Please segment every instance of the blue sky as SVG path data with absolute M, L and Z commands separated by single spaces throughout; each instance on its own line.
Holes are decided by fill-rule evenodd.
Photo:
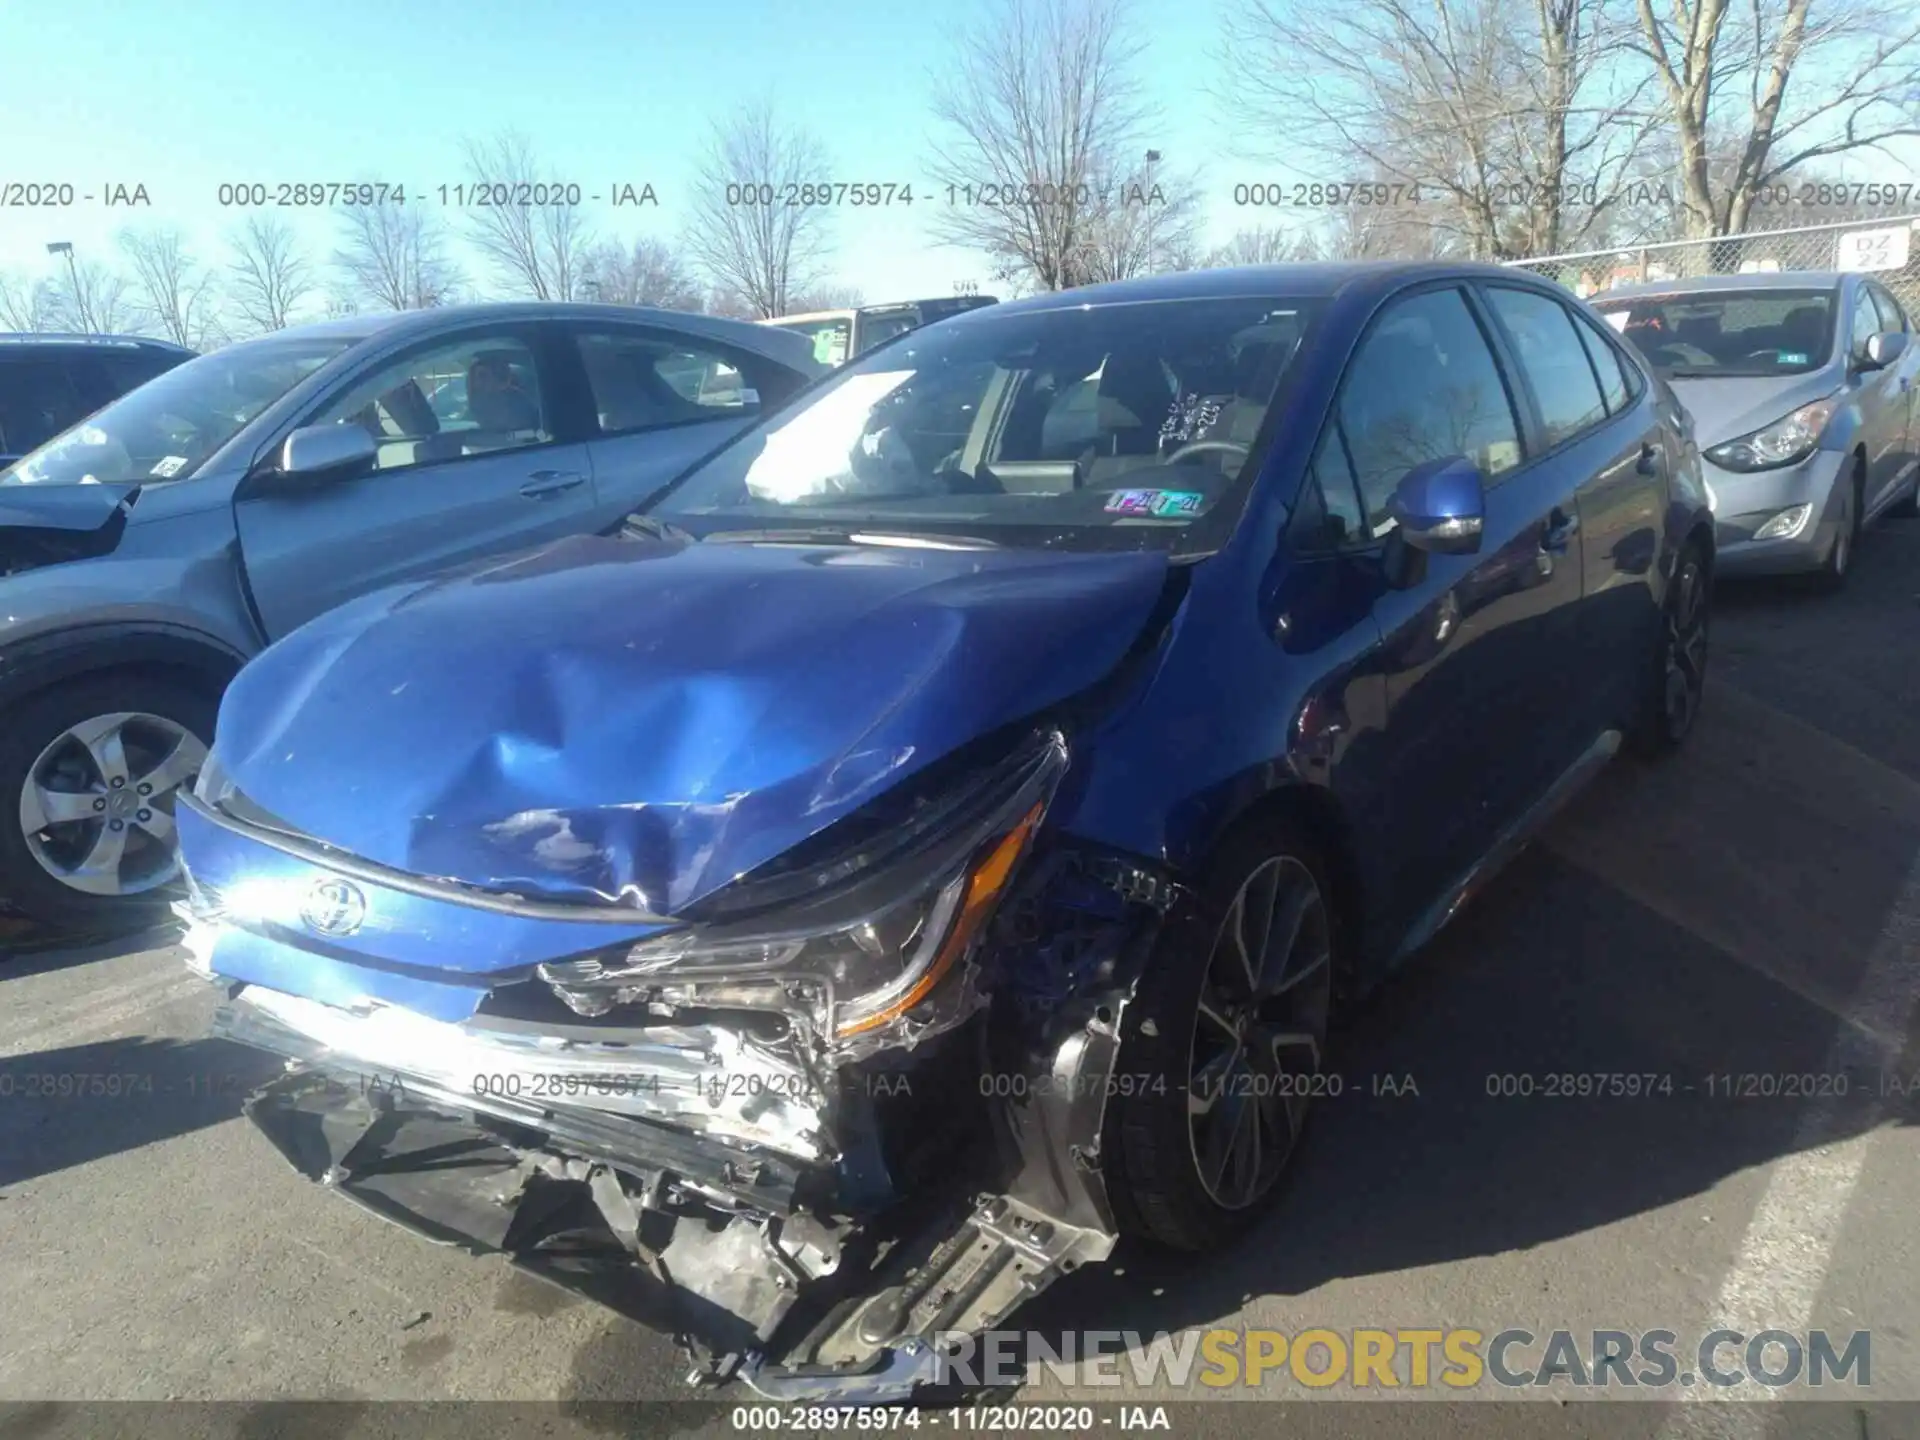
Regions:
M 71 240 L 79 254 L 106 259 L 115 233 L 126 224 L 177 224 L 209 259 L 242 214 L 216 205 L 221 182 L 379 179 L 420 191 L 465 179 L 460 140 L 512 129 L 526 134 L 558 180 L 580 182 L 589 195 L 613 182 L 653 183 L 659 209 L 586 208 L 586 221 L 600 235 L 671 234 L 679 228 L 694 158 L 712 120 L 734 97 L 772 95 L 784 113 L 814 129 L 834 160 L 835 180 L 914 182 L 930 128 L 926 85 L 946 34 L 977 7 L 977 0 L 733 0 L 729 3 L 587 0 L 538 5 L 512 0 L 326 0 L 303 6 L 218 0 L 60 0 L 56 3 L 0 2 L 0 48 L 8 72 L 0 114 L 0 181 L 69 181 L 83 194 L 113 183 L 146 185 L 151 208 L 0 209 L 0 272 L 45 274 L 47 241 Z M 1229 160 L 1211 188 L 1223 198 L 1241 169 L 1218 151 L 1213 106 L 1200 95 L 1217 30 L 1213 0 L 1141 8 L 1138 13 L 1155 98 L 1183 97 L 1151 137 L 1172 164 Z M 923 235 L 930 205 L 835 214 L 837 277 L 874 300 L 949 293 L 958 280 L 987 280 L 974 254 L 934 246 Z M 318 259 L 332 253 L 336 223 L 325 214 L 287 211 Z M 1222 202 L 1214 229 L 1224 238 L 1236 219 Z

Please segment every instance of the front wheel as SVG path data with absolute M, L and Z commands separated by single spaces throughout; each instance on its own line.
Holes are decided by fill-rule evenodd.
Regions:
M 1818 588 L 1830 592 L 1842 590 L 1847 581 L 1863 528 L 1865 501 L 1865 476 L 1863 464 L 1856 462 L 1851 478 L 1843 492 L 1844 512 L 1826 557 L 1814 578 Z
M 137 675 L 86 677 L 32 696 L 0 718 L 0 895 L 34 920 L 65 928 L 104 929 L 154 918 L 161 911 L 179 874 L 173 810 L 179 790 L 190 786 L 205 761 L 217 707 L 214 698 L 161 676 Z
M 1105 1151 L 1113 1161 L 1109 1175 L 1123 1229 L 1178 1249 L 1198 1250 L 1219 1245 L 1251 1224 L 1273 1196 L 1299 1144 L 1310 1098 L 1324 1089 L 1322 1071 L 1334 989 L 1336 932 L 1325 868 L 1315 847 L 1291 826 L 1271 822 L 1232 833 L 1196 896 L 1172 917 L 1154 949 L 1130 1009 L 1116 1072 L 1155 1081 L 1117 1093 L 1111 1102 Z

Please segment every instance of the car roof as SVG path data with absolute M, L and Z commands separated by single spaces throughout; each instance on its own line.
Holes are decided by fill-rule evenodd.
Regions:
M 854 308 L 800 312 L 762 319 L 753 323 L 765 326 L 776 326 L 799 322 L 809 322 L 847 318 L 852 318 L 857 312 Z
M 409 311 L 357 314 L 295 326 L 250 339 L 247 344 L 287 339 L 338 338 L 349 340 L 428 338 L 438 333 L 492 321 L 521 323 L 551 320 L 598 320 L 628 324 L 651 324 L 740 346 L 805 372 L 819 368 L 810 361 L 811 347 L 805 338 L 764 330 L 750 322 L 657 307 L 591 303 L 526 301 L 467 304 Z
M 1517 281 L 1551 289 L 1561 288 L 1539 276 L 1491 264 L 1451 261 L 1396 261 L 1384 260 L 1299 263 L 1226 267 L 1177 272 L 1097 284 L 1010 300 L 956 314 L 941 323 L 990 323 L 1009 314 L 1158 301 L 1265 296 L 1311 298 L 1328 298 L 1351 287 L 1364 287 L 1383 292 L 1423 280 L 1466 279 Z
M 1666 280 L 1637 281 L 1613 287 L 1589 298 L 1590 303 L 1601 304 L 1612 299 L 1653 294 L 1672 294 L 1780 290 L 1833 290 L 1845 282 L 1845 273 L 1833 271 L 1778 271 L 1697 276 Z
M 57 332 L 0 332 L 0 345 L 73 348 L 80 347 L 109 348 L 142 348 L 177 353 L 188 357 L 196 352 L 170 341 L 136 335 L 100 334 Z

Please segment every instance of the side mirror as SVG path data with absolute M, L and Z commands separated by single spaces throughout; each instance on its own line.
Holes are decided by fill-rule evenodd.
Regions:
M 376 443 L 366 430 L 358 424 L 328 424 L 304 427 L 291 432 L 280 447 L 276 469 L 283 476 L 302 479 L 347 478 L 372 469 L 377 459 Z
M 1401 479 L 1389 500 L 1387 510 L 1407 546 L 1430 553 L 1461 554 L 1474 553 L 1480 549 L 1485 511 L 1484 479 L 1478 467 L 1463 455 L 1422 462 Z
M 1864 357 L 1858 364 L 1858 368 L 1865 370 L 1878 370 L 1893 364 L 1904 354 L 1909 342 L 1909 336 L 1903 332 L 1883 332 L 1870 335 L 1865 348 Z

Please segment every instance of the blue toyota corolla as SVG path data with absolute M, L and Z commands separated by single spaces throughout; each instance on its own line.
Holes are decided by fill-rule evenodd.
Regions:
M 620 530 L 370 595 L 303 626 L 250 663 L 224 699 L 212 758 L 178 820 L 192 885 L 193 961 L 228 987 L 220 1030 L 292 1062 L 247 1111 L 302 1172 L 429 1236 L 497 1253 L 686 1338 L 709 1378 L 739 1375 L 771 1396 L 898 1399 L 931 1374 L 939 1335 L 981 1329 L 1128 1234 L 1199 1250 L 1248 1226 L 1277 1187 L 1312 1101 L 1340 1083 L 1325 1051 L 1330 1015 L 1419 946 L 1617 748 L 1670 752 L 1694 724 L 1705 667 L 1714 536 L 1688 420 L 1661 381 L 1566 291 L 1506 269 L 1422 264 L 1221 269 L 1047 295 L 963 315 L 871 351 L 665 489 Z

